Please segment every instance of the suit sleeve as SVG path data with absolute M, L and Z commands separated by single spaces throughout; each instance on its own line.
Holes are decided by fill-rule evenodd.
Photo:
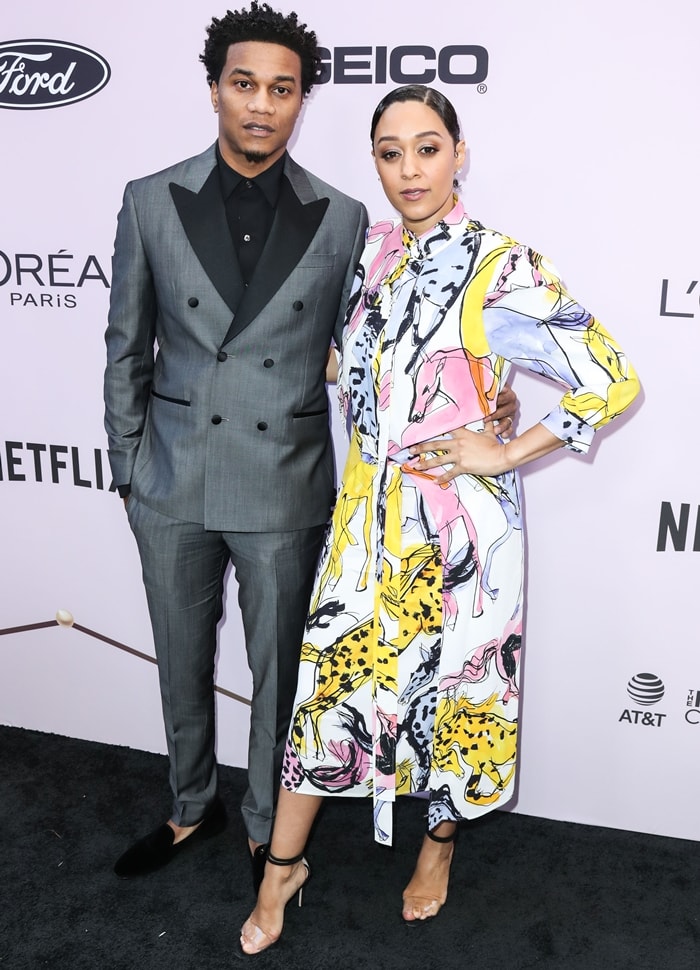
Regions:
M 143 433 L 154 367 L 157 303 L 153 278 L 140 230 L 133 188 L 130 183 L 126 188 L 118 219 L 112 268 L 112 285 L 106 334 L 107 362 L 104 381 L 105 424 L 109 445 L 108 453 L 114 482 L 117 486 L 129 485 L 134 464 Z
M 348 303 L 357 267 L 364 247 L 366 233 L 368 226 L 368 216 L 365 206 L 360 204 L 358 208 L 357 222 L 351 255 L 347 265 L 341 297 L 334 332 L 334 342 L 339 349 L 342 345 L 342 337 Z

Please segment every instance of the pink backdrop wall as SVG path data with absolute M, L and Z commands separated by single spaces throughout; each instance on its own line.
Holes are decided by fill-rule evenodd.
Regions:
M 424 3 L 408 0 L 401 5 L 355 0 L 351 24 L 334 4 L 297 0 L 295 7 L 330 51 L 330 80 L 312 93 L 292 148 L 296 159 L 368 205 L 374 219 L 388 213 L 369 157 L 368 120 L 381 94 L 413 73 L 442 88 L 458 108 L 470 150 L 462 197 L 473 216 L 533 246 L 554 260 L 569 285 L 620 340 L 643 378 L 644 400 L 583 459 L 558 455 L 525 474 L 530 540 L 523 743 L 517 812 L 699 839 L 697 755 L 700 739 L 700 655 L 695 617 L 700 561 L 695 375 L 699 346 L 700 288 L 697 109 L 699 12 L 689 0 L 658 3 L 542 0 L 537 6 L 446 1 L 426 20 Z M 115 220 L 125 182 L 200 151 L 215 139 L 216 124 L 198 55 L 210 17 L 226 11 L 199 0 L 174 4 L 125 0 L 105 11 L 84 0 L 65 5 L 38 0 L 3 12 L 0 42 L 0 104 L 1 148 L 0 189 L 0 514 L 3 572 L 0 606 L 0 723 L 159 751 L 165 750 L 157 683 L 150 634 L 136 550 L 119 500 L 110 492 L 102 418 L 103 341 Z M 234 590 L 230 587 L 218 663 L 219 760 L 244 766 L 250 686 Z M 26 70 L 51 73 L 50 108 L 18 108 L 23 83 L 10 41 L 53 40 L 52 58 Z M 73 73 L 62 78 L 55 42 L 87 48 L 110 65 L 108 82 L 90 97 L 60 105 L 62 88 L 87 77 L 87 55 L 78 55 Z M 545 413 L 556 392 L 531 378 L 516 378 L 525 424 Z M 632 678 L 651 673 L 663 684 L 663 697 L 651 705 L 627 690 Z M 54 624 L 59 609 L 71 613 L 75 626 Z M 339 461 L 345 445 L 337 425 Z

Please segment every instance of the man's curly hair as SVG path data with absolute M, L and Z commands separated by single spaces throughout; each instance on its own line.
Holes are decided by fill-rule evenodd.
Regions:
M 309 93 L 319 72 L 321 60 L 315 32 L 306 29 L 306 24 L 299 23 L 295 11 L 285 15 L 272 9 L 268 4 L 252 0 L 249 10 L 228 11 L 222 19 L 214 18 L 207 30 L 207 37 L 203 53 L 199 56 L 206 69 L 208 84 L 218 83 L 227 58 L 229 45 L 242 42 L 255 41 L 280 44 L 298 54 L 301 61 L 301 84 L 304 97 Z

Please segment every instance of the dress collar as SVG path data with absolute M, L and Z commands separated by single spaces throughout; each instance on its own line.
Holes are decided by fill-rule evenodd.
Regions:
M 439 222 L 424 233 L 418 236 L 401 225 L 403 246 L 411 259 L 425 259 L 434 254 L 454 238 L 462 233 L 464 223 L 468 218 L 461 201 L 455 196 L 455 203 L 453 207 Z

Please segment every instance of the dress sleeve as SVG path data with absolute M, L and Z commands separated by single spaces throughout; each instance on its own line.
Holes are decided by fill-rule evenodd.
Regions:
M 595 430 L 625 410 L 636 396 L 640 388 L 637 376 L 621 348 L 591 313 L 569 295 L 553 266 L 545 259 L 527 247 L 513 244 L 498 260 L 483 306 L 483 319 L 487 343 L 492 351 L 515 364 L 569 388 L 558 404 L 541 422 L 549 431 L 566 442 L 567 447 L 578 452 L 586 452 L 591 445 Z

